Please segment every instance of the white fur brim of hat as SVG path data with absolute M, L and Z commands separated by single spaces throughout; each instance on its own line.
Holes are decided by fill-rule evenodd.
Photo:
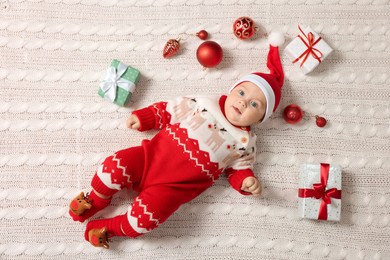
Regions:
M 268 82 L 263 78 L 257 75 L 253 74 L 250 74 L 243 77 L 237 82 L 233 85 L 233 87 L 229 90 L 229 94 L 236 86 L 244 82 L 250 82 L 254 84 L 260 88 L 264 94 L 267 102 L 266 107 L 266 109 L 264 117 L 261 123 L 265 122 L 268 118 L 272 115 L 275 103 L 275 96 L 273 90 Z

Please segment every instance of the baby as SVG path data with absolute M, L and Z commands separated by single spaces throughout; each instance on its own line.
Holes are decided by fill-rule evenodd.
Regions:
M 126 213 L 112 218 L 89 221 L 86 227 L 85 239 L 95 246 L 108 248 L 108 238 L 115 236 L 137 237 L 150 231 L 161 224 L 183 204 L 195 198 L 213 184 L 221 174 L 225 173 L 231 186 L 241 194 L 257 196 L 261 194 L 261 185 L 252 170 L 256 155 L 256 136 L 251 130 L 251 126 L 266 121 L 279 104 L 284 77 L 277 47 L 270 45 L 267 64 L 271 74 L 255 73 L 245 76 L 232 87 L 229 94 L 218 98 L 200 97 L 184 97 L 165 102 L 160 102 L 132 112 L 127 122 L 127 128 L 143 131 L 154 129 L 162 129 L 150 140 L 144 140 L 140 146 L 119 151 L 104 160 L 98 169 L 92 180 L 92 191 L 85 196 L 83 192 L 70 203 L 70 214 L 73 220 L 83 222 L 110 204 L 112 196 L 118 191 L 125 188 L 131 188 L 140 193 L 134 199 Z

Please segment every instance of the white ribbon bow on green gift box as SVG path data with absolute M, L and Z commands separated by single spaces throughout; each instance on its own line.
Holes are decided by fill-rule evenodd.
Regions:
M 105 77 L 103 81 L 100 85 L 101 90 L 104 92 L 104 97 L 112 102 L 116 99 L 117 90 L 117 86 L 127 91 L 132 93 L 135 89 L 135 84 L 132 82 L 120 77 L 124 74 L 128 67 L 125 65 L 119 62 L 118 67 L 119 68 L 116 68 L 112 66 L 107 69 Z

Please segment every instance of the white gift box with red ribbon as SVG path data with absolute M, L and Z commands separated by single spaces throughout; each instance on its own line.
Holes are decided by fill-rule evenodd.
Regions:
M 299 213 L 302 218 L 317 219 L 321 220 L 338 221 L 340 220 L 341 212 L 341 191 L 342 187 L 341 182 L 342 172 L 340 167 L 336 165 L 331 165 L 323 163 L 319 164 L 303 164 L 299 176 L 299 184 L 298 194 L 299 200 Z
M 304 29 L 298 26 L 300 33 L 297 37 L 288 44 L 285 49 L 286 53 L 293 59 L 293 63 L 299 65 L 304 75 L 314 70 L 333 50 L 313 29 L 309 26 Z

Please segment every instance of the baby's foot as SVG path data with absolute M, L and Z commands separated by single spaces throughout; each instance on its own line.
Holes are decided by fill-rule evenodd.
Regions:
M 85 240 L 90 242 L 93 246 L 108 248 L 107 242 L 112 242 L 107 239 L 117 236 L 127 236 L 122 229 L 122 225 L 128 224 L 127 213 L 126 214 L 120 215 L 113 218 L 95 220 L 89 221 L 87 225 L 85 230 L 84 235 Z
M 84 192 L 81 192 L 79 195 L 74 198 L 70 204 L 70 212 L 77 216 L 83 215 L 82 214 L 86 211 L 84 210 L 91 209 L 92 207 L 92 206 L 89 199 L 89 196 L 88 192 L 86 196 L 85 197 Z
M 101 227 L 103 228 L 94 228 L 88 231 L 88 240 L 93 246 L 98 247 L 102 247 L 106 249 L 110 249 L 109 248 L 108 242 L 110 242 L 108 238 L 107 228 L 105 227 Z
M 104 199 L 96 195 L 97 194 L 93 191 L 85 196 L 82 191 L 78 196 L 74 198 L 70 204 L 70 208 L 69 213 L 73 220 L 83 222 L 90 217 L 94 215 L 94 214 L 108 206 L 112 198 Z

